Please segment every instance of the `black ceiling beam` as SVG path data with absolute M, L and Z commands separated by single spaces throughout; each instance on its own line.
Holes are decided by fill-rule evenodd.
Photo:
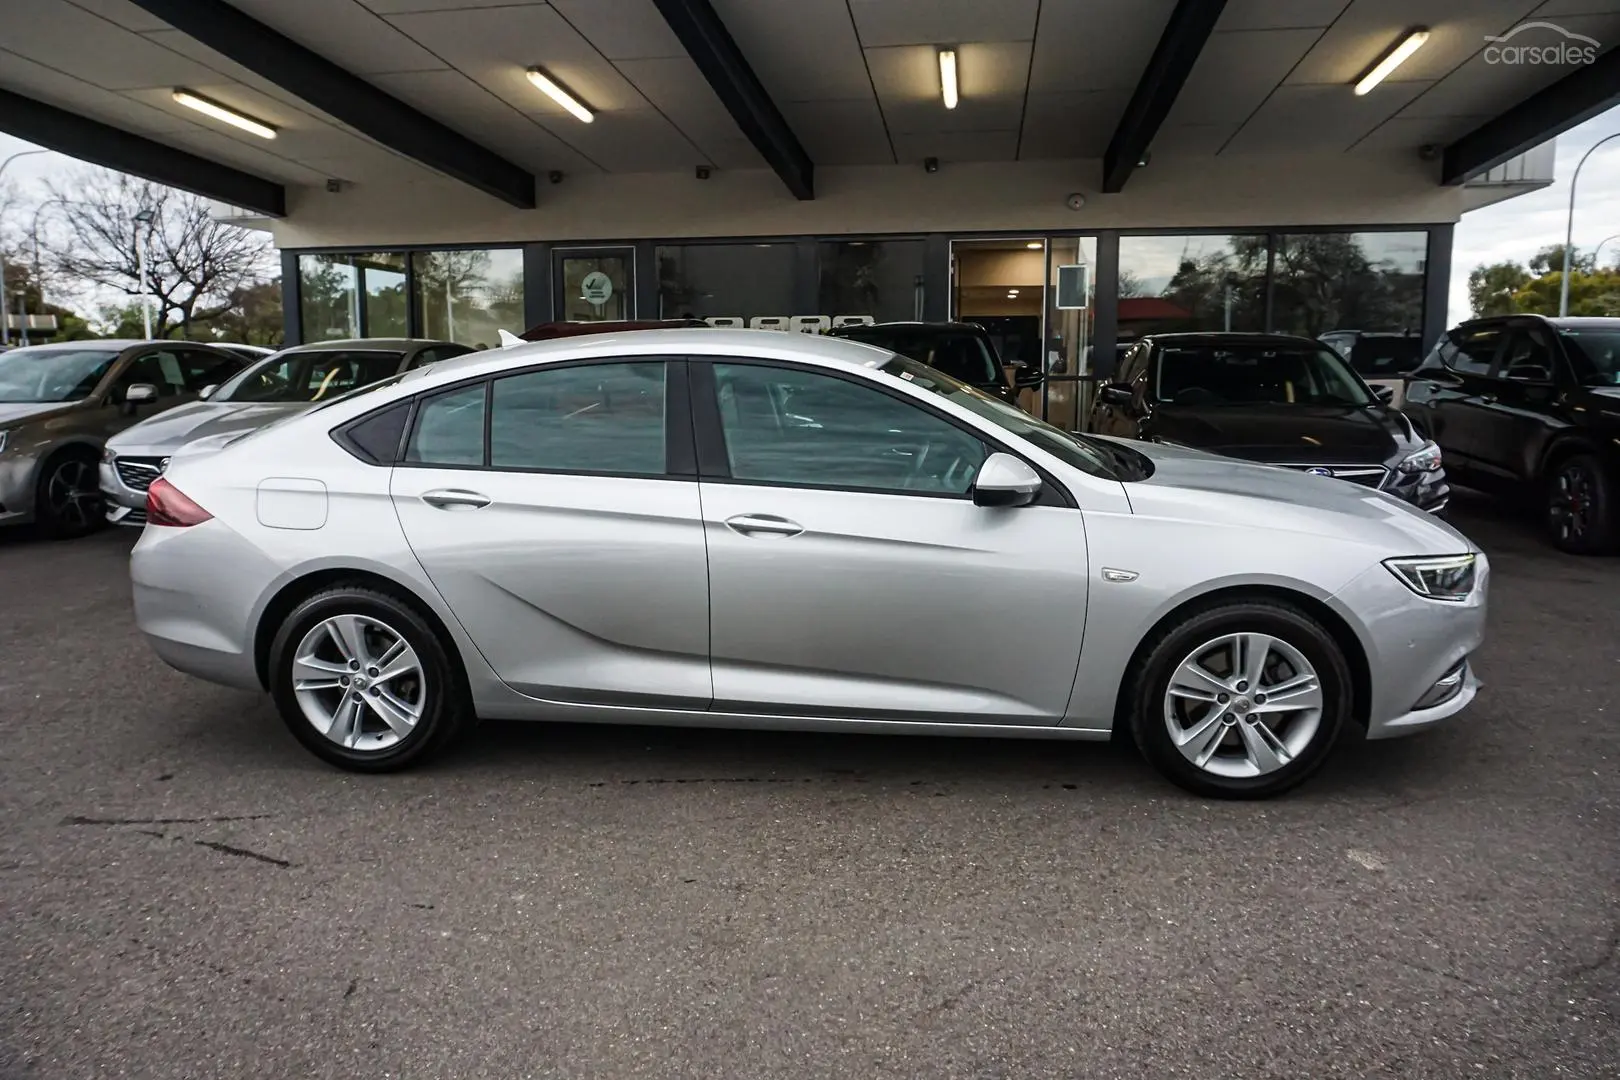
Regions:
M 274 217 L 286 214 L 285 190 L 282 185 L 29 98 L 0 89 L 0 129 L 19 138 L 69 156 Z
M 1133 172 L 1144 160 L 1158 131 L 1177 98 L 1223 10 L 1227 0 L 1179 0 L 1125 110 L 1104 156 L 1103 192 L 1119 193 Z
M 710 4 L 709 0 L 653 0 L 662 15 L 745 135 L 798 200 L 814 199 L 814 165 Z
M 388 148 L 523 210 L 535 208 L 535 181 L 532 174 L 221 0 L 132 0 L 137 6 Z
M 1458 185 L 1538 145 L 1620 103 L 1620 49 L 1612 49 L 1587 63 L 1445 147 L 1442 162 L 1442 184 Z

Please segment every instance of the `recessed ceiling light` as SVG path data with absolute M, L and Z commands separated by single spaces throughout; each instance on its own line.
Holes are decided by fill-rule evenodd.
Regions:
M 528 68 L 526 74 L 529 81 L 537 88 L 570 113 L 583 122 L 590 123 L 594 121 L 594 113 L 545 73 L 539 66 Z
M 1382 82 L 1423 45 L 1428 39 L 1431 33 L 1425 28 L 1417 28 L 1412 30 L 1381 59 L 1377 64 L 1355 83 L 1354 91 L 1357 96 L 1365 95 Z
M 959 100 L 958 91 L 956 53 L 954 49 L 940 49 L 938 54 L 943 102 L 946 109 L 956 109 Z
M 184 88 L 176 88 L 173 92 L 173 100 L 182 105 L 228 124 L 266 139 L 274 139 L 277 135 L 277 129 L 267 124 Z
M 1043 243 L 1039 241 L 1030 241 L 1025 245 L 1028 250 L 1039 250 L 1043 247 Z

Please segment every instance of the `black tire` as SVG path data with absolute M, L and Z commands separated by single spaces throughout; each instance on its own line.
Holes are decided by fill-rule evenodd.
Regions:
M 47 539 L 56 540 L 75 539 L 92 533 L 106 524 L 98 477 L 99 457 L 88 448 L 76 447 L 59 451 L 47 459 L 41 467 L 35 487 L 35 516 L 37 533 Z
M 1131 674 L 1129 727 L 1142 754 L 1172 782 L 1198 795 L 1221 798 L 1265 798 L 1280 794 L 1303 782 L 1325 762 L 1352 711 L 1351 678 L 1348 664 L 1337 642 L 1319 622 L 1285 601 L 1260 600 L 1232 602 L 1198 611 L 1179 623 L 1160 630 L 1147 644 Z M 1315 732 L 1288 762 L 1274 771 L 1251 777 L 1223 776 L 1207 771 L 1187 759 L 1174 743 L 1166 720 L 1164 703 L 1172 675 L 1187 657 L 1206 643 L 1237 633 L 1261 633 L 1280 640 L 1299 652 L 1315 669 L 1321 690 L 1322 710 Z M 1232 738 L 1240 742 L 1240 734 L 1234 727 Z
M 1578 454 L 1558 460 L 1548 472 L 1544 485 L 1543 517 L 1551 542 L 1560 550 L 1577 555 L 1594 555 L 1612 553 L 1616 547 L 1616 499 L 1615 480 L 1599 459 L 1589 454 Z
M 398 771 L 444 752 L 473 726 L 473 712 L 463 670 L 451 647 L 410 601 L 360 584 L 339 584 L 314 594 L 296 607 L 284 620 L 271 643 L 268 671 L 271 695 L 288 729 L 306 748 L 329 763 L 350 771 L 372 773 Z M 402 637 L 415 651 L 421 665 L 421 714 L 409 734 L 385 749 L 359 750 L 341 746 L 326 737 L 305 714 L 293 685 L 292 667 L 298 646 L 311 629 L 327 619 L 342 615 L 356 615 L 379 621 Z M 377 727 L 376 719 L 367 714 L 369 723 Z

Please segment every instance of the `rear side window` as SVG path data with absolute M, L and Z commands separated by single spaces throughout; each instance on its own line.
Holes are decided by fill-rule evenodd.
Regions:
M 338 441 L 357 456 L 370 464 L 390 464 L 395 460 L 409 415 L 409 401 L 404 401 L 362 418 L 343 429 L 337 435 Z
M 415 426 L 406 450 L 405 461 L 418 464 L 442 466 L 478 467 L 484 465 L 484 433 L 487 383 L 478 383 L 436 394 L 421 401 Z
M 1504 327 L 1491 326 L 1464 330 L 1455 330 L 1449 333 L 1439 349 L 1440 359 L 1444 366 L 1459 373 L 1483 375 L 1489 372 L 1505 334 Z

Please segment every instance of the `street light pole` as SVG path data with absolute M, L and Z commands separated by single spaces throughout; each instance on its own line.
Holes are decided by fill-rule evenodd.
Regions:
M 1620 132 L 1616 132 L 1597 141 L 1583 154 L 1572 176 L 1568 211 L 1566 225 L 1566 240 L 1563 252 L 1563 266 L 1561 275 L 1559 317 L 1566 317 L 1568 313 L 1569 285 L 1572 258 L 1571 251 L 1576 190 L 1581 169 L 1593 152 L 1605 143 L 1620 137 Z
M 137 265 L 142 306 L 143 334 L 146 339 L 152 339 L 152 327 L 151 304 L 146 294 L 147 278 L 146 243 L 143 243 L 140 230 L 141 225 L 147 225 L 147 240 L 149 241 L 155 218 L 154 212 L 150 209 L 143 209 L 135 214 L 132 219 L 136 225 Z
M 1613 234 L 1600 241 L 1594 249 L 1593 257 L 1594 269 L 1598 269 L 1598 257 L 1603 246 L 1616 239 L 1620 239 L 1620 234 Z
M 9 318 L 5 311 L 5 270 L 4 253 L 0 250 L 0 345 L 10 345 Z M 51 151 L 41 149 L 39 150 L 29 150 L 13 153 L 0 162 L 0 178 L 2 178 L 7 167 L 15 160 L 20 157 L 47 153 Z M 26 341 L 26 319 L 22 323 L 25 343 Z
M 63 205 L 70 201 L 61 197 L 54 197 L 43 202 L 36 208 L 31 220 L 29 232 L 31 241 L 32 259 L 32 282 L 38 296 L 42 315 L 46 301 L 41 270 L 39 238 L 39 223 L 42 212 L 54 205 Z M 22 330 L 24 344 L 28 344 L 28 327 L 25 320 Z

